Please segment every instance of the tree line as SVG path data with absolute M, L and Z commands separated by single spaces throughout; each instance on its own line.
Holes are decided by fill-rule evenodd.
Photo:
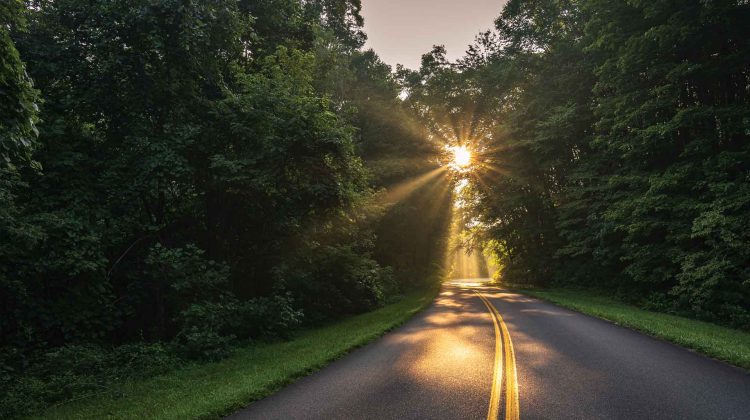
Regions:
M 170 360 L 215 360 L 227 355 L 236 341 L 286 336 L 296 328 L 379 307 L 404 291 L 436 282 L 447 223 L 448 198 L 439 203 L 434 219 L 424 218 L 425 206 L 434 206 L 427 186 L 394 204 L 382 204 L 382 189 L 435 167 L 435 150 L 401 102 L 399 80 L 374 52 L 364 50 L 360 0 L 114 0 L 9 0 L 0 4 L 0 360 L 3 412 L 16 415 L 100 386 L 107 376 L 131 375 L 128 366 L 141 363 L 140 370 L 159 371 Z
M 686 315 L 746 329 L 750 327 L 750 5 L 740 1 L 604 1 L 510 0 L 496 21 L 494 29 L 480 35 L 461 60 L 450 64 L 440 46 L 424 57 L 421 73 L 412 75 L 415 104 L 436 127 L 467 127 L 451 141 L 469 144 L 476 156 L 476 167 L 465 176 L 471 181 L 461 194 L 470 211 L 465 224 L 473 229 L 473 241 L 489 248 L 500 262 L 502 280 L 514 284 L 597 288 L 650 309 Z M 435 117 L 429 114 L 441 109 L 449 109 L 452 115 Z

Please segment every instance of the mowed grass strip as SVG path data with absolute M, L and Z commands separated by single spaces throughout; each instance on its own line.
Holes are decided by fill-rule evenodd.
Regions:
M 731 364 L 750 370 L 750 333 L 678 316 L 644 310 L 618 301 L 611 298 L 584 291 L 556 289 L 517 289 L 518 292 L 546 300 L 559 305 L 590 315 L 605 319 L 615 323 L 677 344 Z
M 220 362 L 190 366 L 167 374 L 141 381 L 126 382 L 117 388 L 119 396 L 105 395 L 68 403 L 48 410 L 41 417 L 48 418 L 155 418 L 166 419 L 215 418 L 232 413 L 251 402 L 267 396 L 299 378 L 308 375 L 350 351 L 369 342 L 402 323 L 427 306 L 437 294 L 438 288 L 409 293 L 400 301 L 371 312 L 347 318 L 330 325 L 302 332 L 290 341 L 254 344 L 237 350 L 231 357 Z

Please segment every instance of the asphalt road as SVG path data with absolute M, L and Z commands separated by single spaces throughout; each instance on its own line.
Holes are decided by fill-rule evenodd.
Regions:
M 515 418 L 538 419 L 750 419 L 750 373 L 665 342 L 538 300 L 488 287 L 473 280 L 447 284 L 433 305 L 396 330 L 269 397 L 253 404 L 230 417 L 234 419 L 453 419 Z M 492 314 L 492 307 L 496 308 L 498 316 Z

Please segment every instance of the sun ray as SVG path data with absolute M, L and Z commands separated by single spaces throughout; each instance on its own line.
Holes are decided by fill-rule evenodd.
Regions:
M 386 189 L 385 193 L 380 197 L 380 202 L 384 204 L 391 204 L 399 202 L 407 198 L 417 190 L 428 183 L 433 181 L 446 171 L 446 167 L 442 166 L 421 175 L 409 179 Z

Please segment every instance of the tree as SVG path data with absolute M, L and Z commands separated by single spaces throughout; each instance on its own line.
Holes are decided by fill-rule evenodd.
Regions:
M 476 170 L 472 187 L 464 190 L 478 220 L 477 239 L 491 244 L 502 263 L 506 281 L 541 283 L 550 282 L 605 287 L 650 308 L 677 312 L 739 326 L 748 326 L 747 243 L 747 192 L 745 187 L 747 131 L 741 116 L 747 112 L 747 55 L 748 10 L 732 2 L 674 4 L 670 2 L 563 2 L 541 1 L 509 3 L 496 23 L 497 34 L 484 34 L 457 67 L 480 87 L 473 96 L 497 98 L 489 117 L 499 120 L 481 160 L 496 172 Z
M 747 252 L 747 227 L 748 195 L 744 178 L 747 171 L 747 131 L 742 122 L 747 109 L 748 63 L 738 57 L 748 57 L 747 31 L 748 10 L 732 2 L 674 4 L 666 2 L 623 4 L 613 9 L 593 0 L 587 7 L 598 10 L 586 29 L 592 53 L 597 62 L 595 94 L 598 135 L 594 142 L 601 154 L 613 159 L 608 182 L 599 200 L 611 203 L 602 216 L 622 237 L 625 286 L 641 293 L 654 293 L 652 299 L 663 307 L 686 311 L 707 319 L 719 319 L 741 326 L 748 326 Z
M 0 238 L 0 261 L 10 261 L 29 251 L 30 244 L 40 236 L 37 228 L 23 217 L 23 208 L 18 202 L 18 195 L 27 188 L 22 173 L 29 170 L 39 170 L 39 164 L 31 158 L 37 143 L 38 93 L 34 88 L 13 41 L 10 36 L 10 31 L 22 31 L 25 27 L 23 3 L 13 0 L 0 4 L 0 79 Z M 0 305 L 7 311 L 0 322 L 0 341 L 4 342 L 12 337 L 16 338 L 22 333 L 23 327 L 13 321 L 21 316 L 20 309 L 12 297 L 25 295 L 27 289 L 26 285 L 14 276 L 12 270 L 4 263 L 0 268 Z
M 26 69 L 10 36 L 10 30 L 22 31 L 26 22 L 23 17 L 23 3 L 19 0 L 10 0 L 0 5 L 0 42 L 0 90 L 3 96 L 0 106 L 0 162 L 5 170 L 21 165 L 29 164 L 31 160 L 31 154 L 37 133 L 36 124 L 37 120 L 38 98 L 37 91 L 33 88 L 31 80 L 26 73 Z

